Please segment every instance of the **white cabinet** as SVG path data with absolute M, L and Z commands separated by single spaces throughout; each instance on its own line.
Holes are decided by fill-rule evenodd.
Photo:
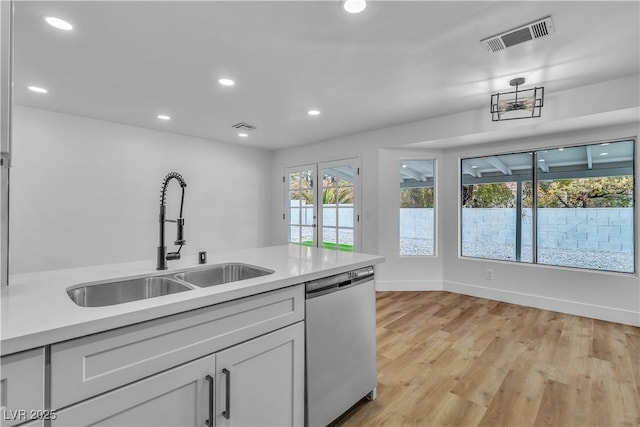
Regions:
M 51 427 L 96 426 L 209 426 L 208 419 L 215 418 L 215 426 L 303 426 L 304 419 L 304 325 L 300 322 L 259 337 L 217 353 L 201 358 L 71 406 L 56 413 L 56 419 L 51 422 Z
M 304 422 L 304 285 L 297 285 L 83 337 L 20 353 L 2 356 L 2 376 L 0 384 L 1 426 L 33 427 L 47 425 L 53 427 L 82 426 L 302 426 Z M 34 416 L 41 418 L 32 422 Z
M 51 427 L 78 426 L 303 426 L 304 420 L 304 288 L 300 285 L 274 291 L 51 345 L 51 407 L 57 418 L 51 422 Z
M 212 382 L 215 374 L 215 355 L 211 355 L 180 366 L 77 404 L 57 412 L 56 419 L 51 422 L 51 427 L 93 426 L 204 426 L 209 416 L 209 411 L 214 412 L 214 391 L 206 377 L 210 376 Z
M 216 426 L 302 426 L 304 422 L 304 326 L 301 322 L 225 350 L 217 354 L 216 369 L 217 392 L 216 401 Z
M 0 360 L 0 370 L 1 374 L 0 383 L 0 425 L 8 427 L 20 424 L 35 418 L 43 419 L 49 416 L 49 412 L 45 410 L 44 399 L 44 347 L 19 353 L 3 356 Z M 37 425 L 42 425 L 42 420 L 38 420 L 28 426 Z
M 51 408 L 57 410 L 174 367 L 303 320 L 305 299 L 303 286 L 299 285 L 252 296 L 124 327 L 51 345 Z

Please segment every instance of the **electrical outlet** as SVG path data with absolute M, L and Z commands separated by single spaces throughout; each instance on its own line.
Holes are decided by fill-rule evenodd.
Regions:
M 494 271 L 489 269 L 488 268 L 485 272 L 485 279 L 488 280 L 493 280 L 494 276 Z

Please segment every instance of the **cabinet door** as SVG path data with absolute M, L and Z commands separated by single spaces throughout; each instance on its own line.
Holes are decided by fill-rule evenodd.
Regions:
M 214 412 L 214 385 L 215 355 L 211 355 L 177 367 L 77 404 L 57 412 L 57 418 L 51 422 L 52 427 L 85 426 L 206 426 L 210 414 Z
M 304 422 L 304 325 L 302 321 L 293 325 L 233 347 L 217 354 L 216 426 L 302 426 Z
M 31 419 L 35 416 L 49 414 L 44 409 L 44 373 L 45 367 L 44 348 L 37 349 L 0 357 L 0 412 L 1 416 L 0 425 L 7 427 L 19 424 Z M 43 421 L 36 421 L 36 425 L 41 425 Z

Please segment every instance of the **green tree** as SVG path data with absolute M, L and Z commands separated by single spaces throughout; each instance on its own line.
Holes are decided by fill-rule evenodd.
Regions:
M 353 187 L 343 187 L 337 188 L 327 188 L 323 189 L 322 200 L 323 204 L 353 204 Z
M 463 187 L 463 207 L 480 208 L 510 208 L 515 207 L 515 195 L 512 189 L 505 183 L 497 183 L 493 184 L 471 184 Z
M 337 181 L 336 177 L 325 176 L 323 180 L 322 204 L 353 204 L 353 199 L 354 189 L 351 182 L 343 181 L 345 180 Z M 295 191 L 290 195 L 292 200 L 304 200 L 308 206 L 314 204 L 314 190 L 313 192 L 314 183 L 311 174 L 303 173 L 299 175 L 299 180 L 292 180 L 291 184 L 291 190 L 301 190 Z
M 419 188 L 407 188 L 401 189 L 400 198 L 400 208 L 433 208 L 434 204 L 433 197 L 433 188 L 425 187 L 421 187 Z
M 347 180 L 331 175 L 325 174 L 322 183 L 323 186 L 322 199 L 323 204 L 353 204 L 353 195 L 354 189 L 352 181 Z
M 302 172 L 304 173 L 297 175 L 297 179 L 292 179 L 290 185 L 290 189 L 295 191 L 290 196 L 292 200 L 304 200 L 308 204 L 313 204 L 313 180 L 311 174 Z M 301 190 L 299 192 L 294 190 Z
M 550 181 L 539 181 L 538 190 L 538 207 L 557 207 L 577 208 L 598 207 L 633 207 L 633 176 L 623 176 L 621 177 L 609 177 L 565 179 Z

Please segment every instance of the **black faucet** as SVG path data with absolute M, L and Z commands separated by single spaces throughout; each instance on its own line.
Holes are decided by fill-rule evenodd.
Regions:
M 161 191 L 159 219 L 159 245 L 157 249 L 157 270 L 163 270 L 167 269 L 167 260 L 180 260 L 180 251 L 186 242 L 183 235 L 184 221 L 183 214 L 184 193 L 187 185 L 182 176 L 175 172 L 170 172 L 164 179 Z M 175 220 L 170 220 L 165 218 L 165 213 L 166 207 L 165 203 L 167 186 L 172 179 L 176 179 L 182 190 L 179 218 Z M 178 251 L 167 253 L 167 249 L 164 242 L 165 222 L 175 222 L 177 226 L 177 236 L 174 244 L 179 246 Z

